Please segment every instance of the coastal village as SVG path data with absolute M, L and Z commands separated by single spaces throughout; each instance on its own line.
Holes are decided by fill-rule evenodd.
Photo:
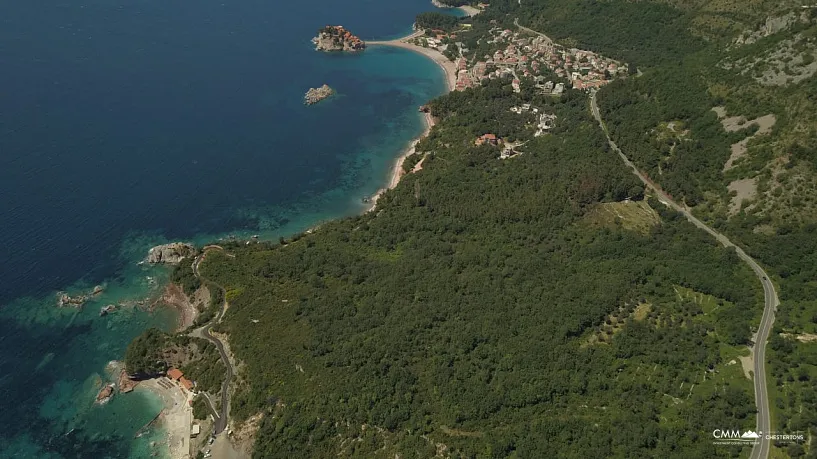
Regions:
M 463 42 L 457 41 L 458 33 L 468 33 L 466 31 L 447 33 L 441 30 L 432 30 L 433 36 L 419 36 L 412 39 L 413 44 L 446 53 L 451 45 L 456 46 L 459 56 L 454 62 L 456 70 L 456 91 L 474 87 L 487 80 L 501 78 L 511 78 L 514 91 L 521 92 L 522 78 L 530 78 L 541 93 L 559 95 L 569 88 L 584 90 L 598 89 L 627 72 L 626 66 L 619 62 L 590 51 L 564 47 L 544 36 L 494 27 L 484 44 L 494 49 L 493 53 L 479 56 L 469 50 Z
M 477 87 L 488 81 L 500 79 L 508 79 L 514 93 L 521 93 L 525 87 L 541 95 L 558 97 L 567 90 L 572 89 L 591 92 L 629 73 L 627 65 L 591 51 L 567 47 L 555 43 L 547 36 L 522 28 L 513 30 L 496 27 L 490 28 L 487 36 L 477 41 L 478 50 L 471 50 L 464 42 L 471 31 L 470 24 L 461 24 L 459 30 L 447 32 L 439 29 L 419 31 L 405 40 L 432 57 L 432 53 L 446 57 L 450 62 L 440 63 L 453 80 L 452 90 L 459 91 Z M 527 103 L 509 108 L 511 112 L 518 114 L 532 114 L 536 117 L 534 138 L 545 135 L 556 125 L 557 116 Z M 474 145 L 501 146 L 500 160 L 518 156 L 516 149 L 524 144 L 507 143 L 493 133 L 487 133 L 475 139 Z M 489 5 L 481 4 L 481 9 Z

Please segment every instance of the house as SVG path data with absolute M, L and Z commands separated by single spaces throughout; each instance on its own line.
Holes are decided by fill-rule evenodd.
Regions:
M 167 376 L 171 379 L 175 381 L 177 381 L 181 378 L 183 377 L 183 373 L 179 370 L 175 368 L 170 368 L 167 372 Z
M 191 438 L 195 438 L 196 437 L 200 434 L 201 430 L 201 428 L 199 424 L 193 424 L 191 430 Z
M 498 145 L 499 140 L 497 135 L 488 133 L 490 134 L 485 134 L 477 138 L 474 144 L 478 146 L 487 144 L 492 145 Z
M 513 91 L 517 93 L 518 93 L 521 91 L 520 86 L 520 80 L 516 79 L 515 78 L 512 82 Z
M 188 391 L 192 391 L 194 385 L 191 381 L 186 378 L 182 376 L 179 378 L 179 382 L 182 387 Z

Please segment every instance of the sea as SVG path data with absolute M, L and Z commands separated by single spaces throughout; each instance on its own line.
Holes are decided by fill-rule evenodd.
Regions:
M 436 9 L 426 0 L 313 0 L 305 3 L 252 0 L 59 0 L 0 1 L 0 396 L 0 458 L 144 458 L 168 455 L 161 424 L 151 423 L 163 406 L 160 400 L 145 390 L 116 396 L 104 406 L 93 403 L 98 389 L 115 376 L 108 363 L 122 358 L 128 342 L 149 327 L 174 329 L 176 314 L 167 308 L 146 308 L 143 300 L 156 297 L 169 277 L 168 269 L 139 264 L 151 246 L 175 240 L 200 244 L 232 236 L 243 238 L 256 234 L 273 240 L 365 209 L 362 199 L 384 186 L 395 158 L 425 129 L 418 106 L 446 91 L 443 72 L 432 60 L 405 50 L 375 46 L 359 54 L 318 54 L 310 41 L 320 26 L 339 23 L 364 39 L 389 39 L 409 34 L 415 14 Z M 58 291 L 85 295 L 98 285 L 103 289 L 81 308 L 57 308 Z M 305 90 L 327 83 L 338 94 L 309 108 L 302 103 Z M 122 305 L 117 312 L 101 317 L 98 310 L 107 304 Z

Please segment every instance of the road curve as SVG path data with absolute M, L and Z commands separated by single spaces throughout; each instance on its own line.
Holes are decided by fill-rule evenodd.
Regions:
M 194 261 L 192 266 L 194 274 L 200 281 L 205 282 L 221 290 L 223 300 L 217 316 L 204 326 L 191 332 L 195 336 L 199 335 L 212 342 L 216 347 L 221 355 L 221 359 L 225 366 L 227 374 L 221 388 L 221 412 L 214 418 L 214 436 L 225 430 L 229 419 L 229 387 L 234 375 L 234 370 L 222 342 L 210 332 L 213 324 L 221 321 L 226 309 L 226 290 L 220 285 L 201 276 L 198 269 L 200 263 L 204 258 L 208 249 L 224 250 L 218 246 L 206 246 L 202 252 Z M 215 411 L 211 400 L 207 397 L 211 410 Z
M 593 116 L 597 120 L 606 136 L 610 146 L 641 181 L 647 188 L 651 189 L 662 203 L 681 213 L 693 224 L 711 235 L 724 246 L 734 248 L 739 258 L 751 268 L 762 284 L 764 291 L 764 311 L 756 335 L 753 349 L 754 387 L 756 404 L 758 412 L 756 430 L 761 436 L 759 442 L 755 444 L 750 455 L 750 459 L 767 459 L 770 451 L 770 440 L 765 439 L 765 435 L 770 432 L 771 428 L 768 394 L 765 367 L 765 354 L 766 344 L 773 325 L 775 314 L 779 301 L 776 291 L 766 272 L 761 268 L 759 264 L 739 247 L 732 243 L 727 237 L 711 228 L 694 216 L 684 207 L 678 204 L 659 188 L 631 162 L 610 137 L 609 133 L 601 117 L 596 100 L 596 93 L 592 92 L 591 100 L 591 108 Z
M 540 36 L 541 37 L 545 38 L 548 42 L 552 44 L 553 40 L 545 34 L 523 26 L 518 23 L 519 19 L 515 17 L 514 21 L 514 25 L 521 30 L 525 32 Z

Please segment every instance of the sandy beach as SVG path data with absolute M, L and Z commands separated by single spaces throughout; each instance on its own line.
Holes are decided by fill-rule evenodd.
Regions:
M 458 7 L 458 9 L 464 12 L 467 16 L 472 17 L 480 13 L 482 11 L 481 10 L 475 7 L 468 5 L 463 5 L 465 6 Z
M 386 186 L 377 191 L 370 199 L 366 212 L 368 212 L 374 209 L 380 196 L 388 190 L 395 188 L 405 174 L 402 167 L 405 160 L 416 152 L 416 144 L 421 140 L 428 135 L 431 129 L 435 123 L 433 117 L 428 113 L 424 113 L 424 120 L 426 124 L 426 128 L 421 136 L 412 141 L 409 147 L 396 159 L 391 171 L 390 177 Z
M 456 76 L 457 72 L 456 65 L 437 50 L 430 48 L 426 48 L 407 42 L 424 34 L 421 30 L 408 36 L 399 39 L 386 41 L 368 41 L 366 45 L 398 47 L 419 53 L 431 59 L 439 65 L 443 70 L 446 76 L 447 92 L 453 91 L 456 85 Z M 426 124 L 426 128 L 421 136 L 411 142 L 410 146 L 397 158 L 391 172 L 389 180 L 386 186 L 382 188 L 370 198 L 369 205 L 366 210 L 366 213 L 374 209 L 379 198 L 385 191 L 392 189 L 397 185 L 404 174 L 402 166 L 405 159 L 415 153 L 416 144 L 421 140 L 428 135 L 435 122 L 433 118 L 429 113 L 424 113 L 424 119 Z
M 170 457 L 174 459 L 190 458 L 190 432 L 192 421 L 192 409 L 188 402 L 188 397 L 178 385 L 164 377 L 139 382 L 136 390 L 148 390 L 161 398 L 165 405 L 158 419 L 167 432 L 167 443 Z

